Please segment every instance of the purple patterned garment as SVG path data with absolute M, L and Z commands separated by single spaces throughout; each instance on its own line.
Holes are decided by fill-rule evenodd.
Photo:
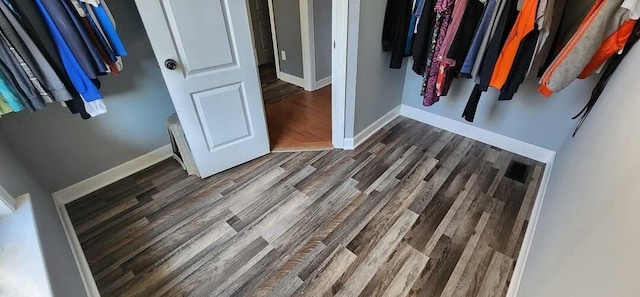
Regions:
M 439 101 L 439 98 L 436 93 L 436 82 L 438 74 L 439 58 L 437 54 L 431 55 L 431 62 L 428 66 L 425 72 L 424 94 L 423 103 L 424 106 L 430 106 Z M 439 53 L 443 45 L 447 30 L 451 22 L 454 5 L 455 0 L 438 0 L 435 5 L 434 9 L 438 16 L 440 16 L 441 23 L 439 29 L 436 46 L 433 49 L 435 53 Z

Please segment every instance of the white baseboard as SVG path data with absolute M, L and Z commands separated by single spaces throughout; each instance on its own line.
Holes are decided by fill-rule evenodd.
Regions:
M 431 113 L 430 112 L 403 104 L 401 107 L 401 115 L 463 136 L 509 151 L 528 158 L 544 163 L 548 163 L 552 161 L 555 156 L 555 152 L 551 150 L 534 145 L 493 132 L 455 120 Z
M 317 90 L 332 84 L 332 76 L 330 76 L 315 82 L 314 90 Z
M 100 297 L 100 294 L 93 276 L 75 231 L 66 209 L 64 205 L 56 201 L 55 205 L 65 233 L 73 254 L 76 265 L 88 297 Z
M 401 110 L 401 106 L 398 106 L 376 121 L 369 126 L 353 138 L 346 138 L 344 142 L 344 150 L 352 150 L 362 144 L 374 134 L 381 129 L 390 122 L 400 115 Z
M 305 87 L 305 83 L 304 79 L 293 75 L 282 72 L 279 72 L 277 76 L 280 80 L 296 85 L 303 88 Z
M 55 201 L 60 204 L 64 205 L 78 199 L 115 182 L 156 164 L 171 157 L 173 153 L 171 145 L 167 145 L 162 147 L 137 158 L 115 167 L 85 180 L 58 191 L 52 194 Z
M 555 158 L 555 152 L 552 158 L 546 165 L 546 166 L 537 195 L 532 209 L 530 218 L 516 263 L 508 289 L 506 297 L 516 297 L 518 294 L 525 267 L 527 262 L 536 229 L 539 219 L 547 188 L 549 184 Z

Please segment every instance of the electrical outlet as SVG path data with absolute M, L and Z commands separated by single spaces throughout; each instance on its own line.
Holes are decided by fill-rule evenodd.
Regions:
M 281 51 L 281 58 L 284 62 L 285 61 L 287 60 L 286 51 L 282 50 Z

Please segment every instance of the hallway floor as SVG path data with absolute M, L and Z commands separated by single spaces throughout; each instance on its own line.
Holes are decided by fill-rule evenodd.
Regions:
M 400 117 L 353 151 L 274 153 L 203 180 L 186 174 L 175 161 L 168 160 L 67 205 L 67 209 L 102 296 L 443 296 L 505 296 L 520 249 L 544 168 L 543 164 L 440 129 Z M 504 175 L 512 160 L 529 165 L 521 183 Z
M 266 104 L 265 109 L 272 151 L 288 151 L 317 149 L 332 149 L 331 96 L 331 86 L 327 86 L 319 90 L 312 92 L 303 91 L 295 94 L 285 99 L 272 104 Z

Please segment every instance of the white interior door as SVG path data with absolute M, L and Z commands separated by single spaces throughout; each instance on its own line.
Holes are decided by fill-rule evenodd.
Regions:
M 246 2 L 241 0 L 135 0 L 138 8 L 190 147 L 201 176 L 206 177 L 269 153 L 269 141 L 254 53 Z
M 275 61 L 274 60 L 273 44 L 268 4 L 268 0 L 248 0 L 252 24 L 255 47 L 258 63 L 260 65 Z

